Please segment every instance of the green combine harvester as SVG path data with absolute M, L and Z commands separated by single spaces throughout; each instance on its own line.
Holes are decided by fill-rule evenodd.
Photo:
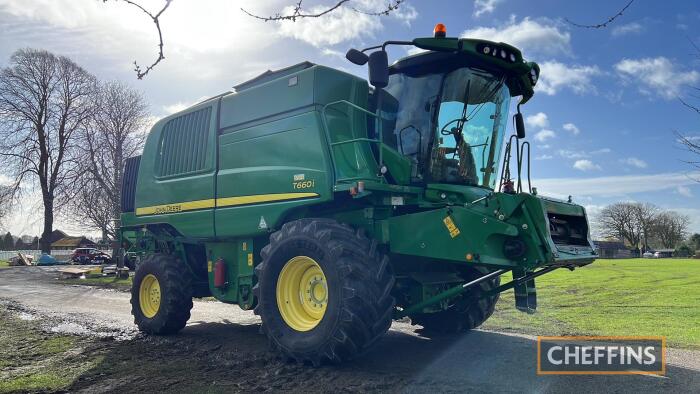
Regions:
M 362 50 L 350 50 L 346 58 L 357 65 L 368 64 L 370 82 L 342 71 L 307 62 L 262 75 L 235 87 L 235 91 L 219 95 L 159 121 L 149 134 L 142 155 L 127 160 L 123 182 L 121 226 L 122 255 L 137 265 L 132 292 L 132 312 L 139 329 L 150 334 L 176 334 L 190 318 L 193 297 L 212 297 L 260 315 L 263 330 L 276 350 L 291 358 L 316 365 L 325 361 L 342 362 L 366 351 L 389 329 L 392 320 L 407 317 L 430 332 L 457 332 L 476 328 L 491 316 L 500 293 L 514 288 L 517 309 L 531 313 L 536 307 L 535 278 L 559 268 L 573 269 L 593 262 L 597 255 L 590 240 L 586 214 L 583 206 L 540 196 L 529 182 L 529 144 L 521 141 L 525 133 L 520 106 L 532 98 L 539 75 L 538 64 L 524 61 L 519 50 L 507 44 L 475 39 L 446 37 L 444 25 L 437 24 L 433 37 L 389 42 Z M 414 46 L 425 51 L 388 65 L 386 47 L 390 45 Z M 516 133 L 505 142 L 510 99 L 520 96 L 514 120 Z M 513 280 L 502 284 L 499 276 L 511 271 Z

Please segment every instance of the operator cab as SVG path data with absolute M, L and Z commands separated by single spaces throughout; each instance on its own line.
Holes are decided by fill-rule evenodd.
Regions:
M 360 51 L 351 49 L 346 56 L 352 62 L 359 65 L 369 63 L 370 83 L 376 88 L 370 95 L 369 108 L 381 121 L 368 121 L 370 138 L 379 140 L 409 162 L 411 167 L 410 184 L 442 183 L 466 185 L 495 189 L 511 97 L 521 96 L 518 107 L 532 97 L 539 74 L 539 65 L 524 60 L 519 50 L 507 44 L 475 39 L 446 37 L 444 25 L 437 24 L 434 38 L 418 38 L 411 41 L 388 41 L 383 44 Z M 388 67 L 384 48 L 388 45 L 412 45 L 427 51 L 399 60 Z M 515 118 L 518 139 L 525 137 L 522 115 L 518 110 Z M 363 52 L 381 47 L 368 56 Z
M 381 109 L 383 142 L 410 159 L 412 163 L 412 182 L 427 182 L 462 184 L 494 188 L 503 138 L 507 124 L 510 95 L 504 76 L 474 67 L 469 67 L 466 56 L 451 53 L 429 52 L 402 60 L 391 67 L 388 87 L 374 92 L 383 95 L 372 100 L 374 105 L 378 103 Z

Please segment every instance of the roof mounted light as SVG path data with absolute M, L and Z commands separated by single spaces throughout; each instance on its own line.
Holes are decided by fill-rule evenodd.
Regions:
M 439 23 L 435 25 L 434 30 L 434 37 L 437 38 L 445 38 L 447 33 L 445 24 Z

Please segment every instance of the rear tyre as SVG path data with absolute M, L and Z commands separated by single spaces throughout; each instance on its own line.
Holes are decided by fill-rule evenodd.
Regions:
M 330 219 L 303 219 L 288 223 L 271 235 L 269 244 L 261 250 L 262 261 L 255 270 L 258 281 L 253 290 L 258 302 L 254 312 L 262 317 L 262 329 L 274 349 L 295 360 L 320 365 L 323 361 L 342 362 L 365 352 L 390 327 L 395 303 L 390 293 L 395 283 L 388 258 L 377 251 L 377 242 L 367 238 L 362 232 Z
M 190 317 L 190 311 L 193 307 L 190 272 L 183 262 L 173 256 L 160 254 L 146 256 L 139 265 L 134 276 L 131 293 L 132 314 L 136 325 L 142 332 L 158 335 L 167 335 L 176 333 L 185 326 Z
M 422 325 L 426 334 L 452 334 L 467 331 L 478 327 L 486 321 L 493 313 L 500 294 L 489 297 L 477 298 L 482 294 L 500 286 L 500 276 L 496 278 L 484 281 L 477 285 L 454 302 L 449 309 L 439 312 L 411 316 L 412 323 Z M 461 275 L 467 282 L 480 277 L 490 272 L 482 268 L 469 267 Z

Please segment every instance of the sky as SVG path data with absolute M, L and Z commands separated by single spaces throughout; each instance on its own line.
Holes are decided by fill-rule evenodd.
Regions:
M 431 35 L 435 23 L 446 24 L 449 36 L 480 38 L 509 43 L 521 49 L 526 59 L 540 63 L 541 75 L 534 98 L 522 107 L 532 145 L 532 181 L 541 194 L 564 198 L 570 195 L 594 216 L 605 205 L 619 201 L 649 202 L 691 217 L 691 230 L 700 233 L 700 170 L 686 163 L 694 158 L 678 144 L 676 132 L 700 141 L 700 115 L 682 106 L 678 98 L 700 105 L 700 99 L 693 98 L 694 86 L 700 87 L 700 53 L 691 42 L 700 46 L 700 4 L 693 1 L 670 0 L 665 2 L 637 0 L 606 29 L 585 29 L 572 26 L 564 19 L 583 24 L 601 23 L 621 9 L 628 0 L 591 0 L 584 2 L 544 0 L 405 1 L 395 13 L 381 17 L 369 16 L 345 7 L 320 19 L 305 19 L 294 22 L 263 22 L 245 15 L 240 8 L 262 15 L 285 14 L 296 1 L 175 0 L 161 18 L 166 59 L 141 81 L 136 79 L 132 62 L 147 66 L 157 55 L 157 34 L 150 19 L 140 11 L 119 1 L 77 0 L 0 0 L 0 67 L 6 67 L 12 51 L 26 47 L 41 48 L 71 57 L 102 80 L 121 80 L 144 92 L 155 120 L 228 89 L 269 69 L 277 69 L 307 60 L 366 77 L 366 70 L 343 59 L 348 48 L 362 48 L 391 40 L 404 40 Z M 4 224 L 13 233 L 39 234 L 41 230 L 41 208 L 29 198 Z M 349 3 L 360 10 L 371 11 L 382 7 L 383 1 L 353 0 Z M 333 0 L 304 1 L 307 11 L 318 11 Z M 389 54 L 392 61 L 411 53 L 404 47 L 393 47 Z M 156 11 L 162 6 L 162 0 L 143 0 L 144 7 Z M 56 226 L 79 234 L 80 230 L 60 218 Z

